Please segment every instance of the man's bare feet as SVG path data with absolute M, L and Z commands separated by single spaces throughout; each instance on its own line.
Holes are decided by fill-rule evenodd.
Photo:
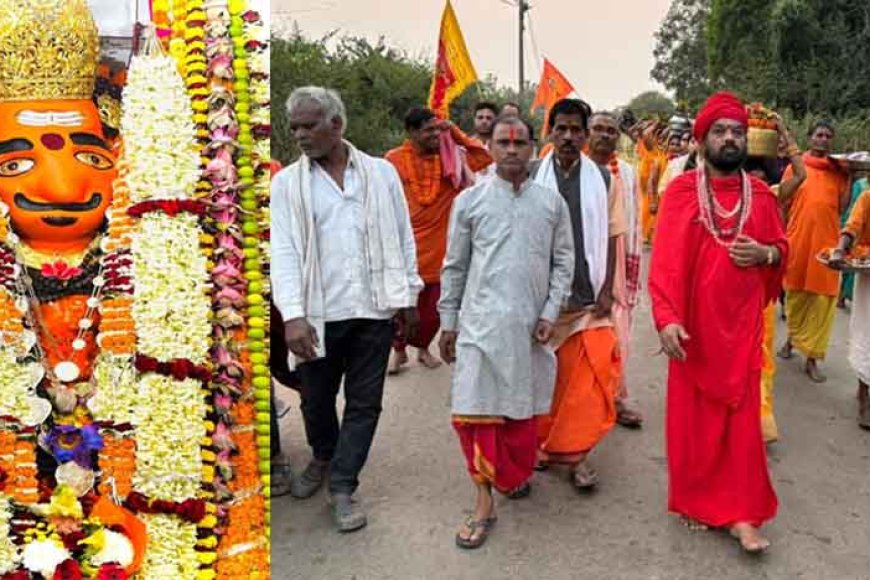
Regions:
M 409 360 L 406 350 L 394 350 L 391 354 L 391 358 L 388 370 L 388 375 L 394 375 L 398 374 L 403 370 L 404 366 L 408 364 Z
M 808 358 L 806 362 L 805 368 L 805 372 L 813 382 L 821 384 L 827 382 L 827 377 L 819 370 L 818 365 L 816 359 Z
M 696 532 L 706 531 L 710 528 L 706 525 L 697 520 L 685 516 L 681 516 L 679 521 L 691 531 Z
M 731 527 L 730 532 L 733 537 L 738 539 L 744 551 L 755 554 L 763 552 L 769 548 L 771 544 L 770 541 L 763 537 L 755 526 L 745 522 L 740 522 Z
M 428 351 L 428 349 L 419 349 L 418 357 L 418 361 L 425 367 L 429 369 L 434 369 L 440 367 L 443 363 L 439 360 Z
M 782 359 L 791 359 L 793 356 L 793 348 L 790 340 L 787 340 L 780 349 L 777 353 L 778 357 Z

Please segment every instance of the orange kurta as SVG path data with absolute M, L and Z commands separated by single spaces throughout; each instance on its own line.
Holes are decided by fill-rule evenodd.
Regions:
M 652 213 L 651 208 L 652 201 L 657 193 L 656 184 L 652 184 L 652 177 L 655 169 L 659 167 L 659 178 L 663 172 L 661 165 L 663 158 L 666 166 L 667 161 L 657 148 L 647 149 L 643 142 L 639 140 L 637 150 L 639 160 L 638 169 L 639 186 L 641 195 L 641 218 L 643 237 L 644 241 L 648 243 L 652 241 L 656 220 L 656 214 Z
M 428 284 L 440 282 L 440 272 L 446 251 L 447 231 L 453 201 L 460 191 L 443 173 L 440 155 L 436 154 L 424 156 L 416 151 L 411 142 L 406 140 L 402 145 L 388 152 L 384 157 L 395 166 L 401 179 L 408 204 L 411 223 L 414 233 L 417 253 L 418 271 L 423 281 Z M 492 163 L 492 158 L 484 145 L 479 141 L 469 137 L 451 125 L 451 134 L 457 143 L 466 149 L 468 166 L 473 173 L 480 171 Z
M 794 195 L 789 211 L 787 233 L 790 248 L 788 264 L 783 287 L 789 291 L 796 291 L 835 297 L 839 294 L 839 273 L 823 265 L 817 260 L 817 256 L 822 250 L 836 246 L 839 240 L 840 212 L 839 204 L 842 192 L 848 187 L 848 177 L 834 167 L 829 160 L 817 158 L 805 153 L 804 158 L 808 177 Z M 792 168 L 788 167 L 783 177 L 784 182 L 792 177 Z
M 854 245 L 865 245 L 870 244 L 870 190 L 865 190 L 855 203 L 843 231 L 848 233 L 854 237 Z

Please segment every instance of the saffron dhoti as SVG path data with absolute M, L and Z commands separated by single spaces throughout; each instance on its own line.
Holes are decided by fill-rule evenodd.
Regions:
M 499 417 L 467 416 L 454 415 L 452 423 L 458 435 L 469 473 L 475 482 L 481 484 L 488 483 L 501 492 L 509 492 L 527 481 L 532 475 L 536 459 L 535 423 L 533 418 L 518 420 Z
M 556 385 L 550 414 L 537 417 L 539 448 L 545 461 L 571 464 L 579 462 L 614 426 L 616 419 L 616 395 L 620 379 L 621 363 L 616 335 L 612 327 L 599 327 L 576 332 L 567 339 L 557 350 L 558 367 Z

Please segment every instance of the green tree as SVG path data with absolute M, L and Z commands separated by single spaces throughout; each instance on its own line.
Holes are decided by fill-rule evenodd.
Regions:
M 381 39 L 375 45 L 362 38 L 347 36 L 338 38 L 334 33 L 317 40 L 308 40 L 296 29 L 286 38 L 273 38 L 271 55 L 273 118 L 275 136 L 272 142 L 272 156 L 286 164 L 299 155 L 289 134 L 284 103 L 293 89 L 308 85 L 326 86 L 338 90 L 347 108 L 348 122 L 345 135 L 361 149 L 380 156 L 404 138 L 403 118 L 406 111 L 413 106 L 425 105 L 432 70 L 424 64 L 411 59 L 403 52 L 387 47 Z
M 656 44 L 654 50 L 655 64 L 651 72 L 651 77 L 673 92 L 680 107 L 694 109 L 700 106 L 711 92 L 708 74 L 706 26 L 710 11 L 712 0 L 675 0 L 671 5 L 659 29 L 655 34 Z
M 361 149 L 375 155 L 380 155 L 401 143 L 405 136 L 403 118 L 409 107 L 426 105 L 432 74 L 432 64 L 387 46 L 381 38 L 375 45 L 363 38 L 339 35 L 335 32 L 314 40 L 304 37 L 297 27 L 282 37 L 272 37 L 271 78 L 273 109 L 272 119 L 274 132 L 271 155 L 286 165 L 300 155 L 290 138 L 285 103 L 293 89 L 307 85 L 317 85 L 333 88 L 339 91 L 347 109 L 348 119 L 346 137 Z M 451 104 L 451 119 L 467 132 L 473 131 L 473 108 L 479 100 L 488 100 L 500 105 L 507 101 L 518 102 L 523 110 L 528 110 L 536 88 L 531 84 L 520 96 L 513 90 L 499 86 L 495 77 L 487 77 L 471 87 Z
M 625 107 L 631 110 L 637 119 L 655 117 L 665 120 L 672 116 L 676 110 L 673 100 L 667 96 L 657 91 L 648 91 L 635 96 Z

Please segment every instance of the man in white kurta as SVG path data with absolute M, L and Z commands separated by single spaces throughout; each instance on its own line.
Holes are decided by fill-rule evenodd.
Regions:
M 533 416 L 549 411 L 555 378 L 555 356 L 547 344 L 573 276 L 574 252 L 568 207 L 557 191 L 538 185 L 528 178 L 528 161 L 531 155 L 531 133 L 526 124 L 516 118 L 501 118 L 495 125 L 491 149 L 497 165 L 497 175 L 464 191 L 454 202 L 449 229 L 447 251 L 441 275 L 442 292 L 439 304 L 443 332 L 440 345 L 442 356 L 448 363 L 456 360 L 452 393 L 453 422 L 467 460 L 468 469 L 479 490 L 476 512 L 456 536 L 458 546 L 473 549 L 482 544 L 494 520 L 491 486 L 505 493 L 525 483 L 532 473 L 536 452 L 536 434 Z

